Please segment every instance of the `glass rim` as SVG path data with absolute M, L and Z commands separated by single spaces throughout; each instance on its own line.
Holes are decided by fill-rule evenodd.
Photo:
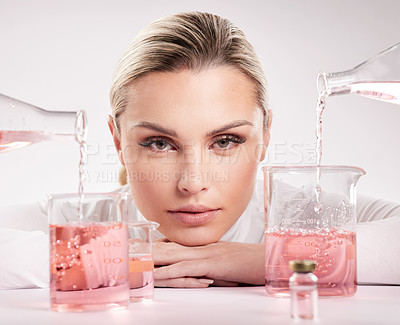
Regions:
M 366 171 L 361 168 L 356 166 L 342 165 L 295 165 L 291 166 L 287 165 L 283 166 L 276 165 L 274 166 L 263 166 L 262 169 L 264 173 L 269 172 L 316 172 L 317 168 L 320 168 L 324 172 L 333 172 L 342 171 L 355 172 L 361 175 L 365 175 Z
M 158 228 L 160 224 L 158 222 L 145 220 L 139 221 L 140 220 L 136 220 L 134 221 L 128 221 L 126 222 L 129 228 L 130 227 L 150 227 L 154 230 Z

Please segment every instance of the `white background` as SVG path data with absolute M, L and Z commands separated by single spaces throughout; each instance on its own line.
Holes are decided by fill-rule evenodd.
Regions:
M 113 190 L 118 187 L 117 177 L 119 166 L 106 123 L 106 116 L 110 112 L 108 96 L 113 71 L 119 57 L 138 31 L 157 18 L 178 12 L 195 10 L 212 12 L 229 19 L 243 29 L 263 61 L 269 83 L 270 106 L 274 113 L 271 143 L 266 164 L 315 164 L 315 106 L 317 95 L 315 79 L 318 72 L 334 72 L 349 69 L 381 51 L 400 41 L 400 2 L 396 0 L 346 0 L 324 1 L 318 0 L 242 1 L 226 0 L 222 1 L 208 0 L 197 1 L 173 0 L 164 1 L 80 0 L 59 1 L 51 0 L 24 1 L 18 0 L 0 0 L 0 92 L 49 110 L 76 110 L 84 108 L 89 115 L 89 131 L 88 142 L 90 146 L 87 169 L 86 190 L 97 192 Z M 400 197 L 400 176 L 398 170 L 400 163 L 400 106 L 353 96 L 330 97 L 324 117 L 324 164 L 347 164 L 363 167 L 368 173 L 359 181 L 359 192 L 395 200 Z M 0 204 L 27 202 L 43 199 L 48 193 L 76 192 L 78 187 L 78 145 L 72 142 L 39 143 L 24 149 L 0 155 Z

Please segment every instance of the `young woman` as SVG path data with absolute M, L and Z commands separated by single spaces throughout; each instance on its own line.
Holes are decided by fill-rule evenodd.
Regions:
M 263 284 L 263 244 L 237 244 L 226 242 L 235 239 L 234 233 L 229 237 L 227 233 L 244 213 L 254 191 L 258 163 L 263 160 L 268 143 L 271 115 L 267 105 L 266 82 L 261 64 L 244 34 L 227 20 L 214 15 L 202 13 L 190 13 L 172 16 L 156 21 L 140 33 L 122 57 L 117 67 L 111 93 L 113 112 L 109 124 L 120 159 L 127 170 L 127 178 L 133 199 L 138 209 L 146 218 L 160 223 L 159 231 L 170 243 L 157 244 L 155 254 L 156 264 L 169 266 L 156 270 L 157 285 L 180 286 L 205 286 L 214 281 L 244 282 L 258 284 Z M 258 221 L 255 238 L 245 238 L 245 241 L 260 242 L 264 224 Z M 218 261 L 222 268 L 211 267 Z M 258 213 L 263 215 L 261 205 Z
M 160 224 L 159 236 L 169 242 L 158 242 L 155 247 L 155 263 L 160 267 L 155 271 L 156 286 L 203 287 L 213 283 L 217 285 L 234 285 L 238 283 L 264 284 L 264 249 L 263 245 L 264 221 L 262 187 L 256 184 L 256 174 L 259 162 L 263 160 L 268 143 L 272 115 L 267 105 L 266 83 L 262 66 L 256 54 L 242 32 L 229 21 L 214 15 L 196 12 L 175 15 L 158 20 L 143 30 L 130 45 L 118 63 L 111 91 L 112 116 L 108 121 L 121 162 L 126 168 L 130 192 L 141 215 Z M 382 222 L 380 226 L 389 231 L 400 228 L 399 206 L 362 198 L 360 204 L 368 207 L 359 218 L 386 219 L 389 215 L 396 217 Z M 375 256 L 367 255 L 374 244 L 361 224 L 358 247 L 359 261 L 363 261 L 359 271 L 359 281 L 400 281 L 399 276 L 371 277 Z M 400 253 L 400 244 L 397 240 L 390 249 Z M 377 205 L 379 213 L 373 210 Z
M 206 287 L 210 285 L 236 285 L 240 283 L 260 285 L 264 283 L 264 208 L 262 183 L 256 180 L 258 165 L 263 160 L 269 140 L 272 115 L 268 107 L 265 76 L 260 61 L 241 30 L 227 20 L 212 14 L 194 12 L 175 15 L 158 20 L 147 27 L 136 37 L 118 63 L 111 91 L 112 115 L 109 119 L 109 125 L 120 160 L 126 169 L 128 185 L 120 190 L 132 193 L 131 218 L 153 220 L 160 224 L 154 250 L 156 286 L 176 287 Z M 360 207 L 358 232 L 358 280 L 362 282 L 399 283 L 400 245 L 397 234 L 400 230 L 400 209 L 398 205 L 361 197 Z M 0 268 L 6 280 L 0 287 L 47 286 L 48 276 L 48 249 L 43 255 L 43 248 L 49 243 L 45 233 L 7 229 L 3 227 L 0 231 L 0 253 L 6 256 Z M 27 270 L 28 263 L 15 265 L 15 260 L 22 261 L 9 253 L 20 247 L 22 242 L 36 259 L 37 268 Z M 12 210 L 3 213 L 12 216 Z M 21 257 L 29 252 L 20 251 Z

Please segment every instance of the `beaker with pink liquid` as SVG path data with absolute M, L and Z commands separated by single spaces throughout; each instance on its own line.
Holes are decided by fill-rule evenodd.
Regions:
M 49 196 L 48 213 L 50 225 L 50 299 L 52 311 L 90 311 L 110 309 L 122 309 L 127 307 L 129 303 L 129 280 L 128 231 L 127 225 L 128 211 L 126 199 L 127 194 L 109 193 L 84 193 L 83 197 L 79 194 L 63 194 Z
M 159 225 L 158 223 L 150 221 L 128 221 L 129 237 L 129 273 L 130 295 L 130 302 L 148 301 L 152 301 L 154 296 L 154 271 L 153 248 L 153 232 Z
M 266 224 L 265 233 L 265 284 L 267 294 L 275 297 L 284 296 L 289 296 L 289 279 L 292 274 L 289 268 L 289 261 L 294 260 L 314 260 L 317 264 L 314 274 L 318 277 L 318 296 L 353 296 L 357 290 L 356 249 L 356 184 L 365 171 L 360 168 L 347 166 L 267 166 L 262 168 L 264 173 L 265 213 Z

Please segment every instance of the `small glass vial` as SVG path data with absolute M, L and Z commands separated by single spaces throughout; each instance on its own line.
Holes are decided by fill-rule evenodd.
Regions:
M 291 298 L 291 317 L 297 319 L 313 319 L 317 317 L 317 296 L 318 298 L 317 283 L 318 279 L 312 272 L 315 270 L 316 262 L 311 260 L 295 260 L 289 262 L 290 269 L 295 273 L 289 278 L 289 283 Z

